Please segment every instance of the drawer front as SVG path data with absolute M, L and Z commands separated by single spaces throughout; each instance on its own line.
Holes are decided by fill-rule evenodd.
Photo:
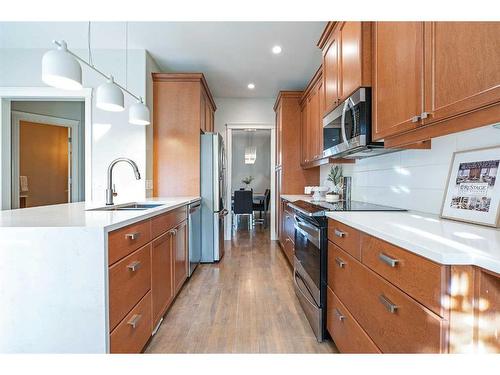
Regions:
M 152 330 L 151 294 L 149 291 L 120 323 L 110 335 L 110 349 L 111 353 L 140 353 L 151 336 Z
M 151 224 L 150 220 L 145 220 L 129 226 L 110 232 L 108 236 L 108 264 L 111 265 L 131 253 L 135 250 L 143 246 L 151 240 Z
M 361 250 L 361 233 L 357 230 L 337 221 L 329 219 L 328 224 L 328 239 L 340 247 L 345 251 L 354 257 L 359 260 L 362 258 L 360 254 Z
M 115 264 L 109 268 L 109 304 L 110 330 L 113 330 L 116 326 L 123 318 L 151 288 L 151 244 L 150 244 L 138 250 Z
M 168 212 L 157 216 L 152 219 L 152 238 L 155 238 L 160 235 L 173 228 L 183 221 L 187 219 L 187 206 L 184 206 Z
M 327 328 L 335 343 L 341 353 L 380 353 L 380 351 L 370 338 L 357 322 L 347 309 L 329 287 L 327 287 Z
M 295 241 L 295 231 L 293 215 L 286 211 L 285 210 L 284 217 L 284 230 L 285 234 L 291 241 Z
M 329 260 L 328 283 L 331 288 L 382 352 L 389 353 L 439 353 L 444 351 L 445 322 L 438 316 L 386 281 L 335 245 L 329 242 Z
M 446 293 L 446 273 L 447 267 L 435 263 L 374 237 L 367 235 L 362 235 L 362 263 L 366 265 L 380 275 L 436 313 L 443 316 L 444 312 L 441 305 L 442 298 Z

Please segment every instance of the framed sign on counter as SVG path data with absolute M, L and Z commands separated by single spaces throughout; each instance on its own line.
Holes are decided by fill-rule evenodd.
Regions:
M 500 146 L 457 152 L 454 153 L 451 164 L 441 212 L 441 218 L 450 219 L 495 227 L 499 227 L 500 193 L 500 181 L 497 181 L 500 161 Z

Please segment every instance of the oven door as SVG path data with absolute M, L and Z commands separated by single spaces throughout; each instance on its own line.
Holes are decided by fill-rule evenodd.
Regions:
M 295 237 L 294 278 L 295 291 L 308 320 L 319 342 L 323 340 L 323 316 L 321 296 L 321 253 L 320 249 L 321 237 L 321 230 L 295 214 Z

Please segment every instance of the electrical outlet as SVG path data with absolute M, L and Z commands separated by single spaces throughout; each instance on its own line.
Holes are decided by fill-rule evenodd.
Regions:
M 146 188 L 148 190 L 154 189 L 153 188 L 153 181 L 151 180 L 145 180 Z

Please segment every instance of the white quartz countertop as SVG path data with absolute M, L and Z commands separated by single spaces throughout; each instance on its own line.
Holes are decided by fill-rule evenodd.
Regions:
M 99 208 L 105 206 L 101 203 L 89 202 L 81 202 L 47 206 L 10 210 L 0 211 L 0 229 L 12 227 L 24 227 L 28 228 L 41 227 L 59 227 L 63 228 L 67 227 L 102 228 L 106 231 L 110 231 L 157 215 L 174 209 L 200 200 L 200 197 L 188 196 L 186 197 L 165 197 L 149 198 L 138 203 L 158 203 L 162 206 L 144 210 L 132 211 L 92 211 L 91 209 Z
M 327 212 L 327 217 L 337 220 L 347 225 L 374 236 L 438 263 L 448 265 L 474 265 L 500 274 L 500 230 L 492 228 L 442 219 L 438 216 L 414 211 L 402 212 L 338 212 Z M 291 201 L 307 198 L 311 196 L 291 195 L 286 195 L 281 198 Z

